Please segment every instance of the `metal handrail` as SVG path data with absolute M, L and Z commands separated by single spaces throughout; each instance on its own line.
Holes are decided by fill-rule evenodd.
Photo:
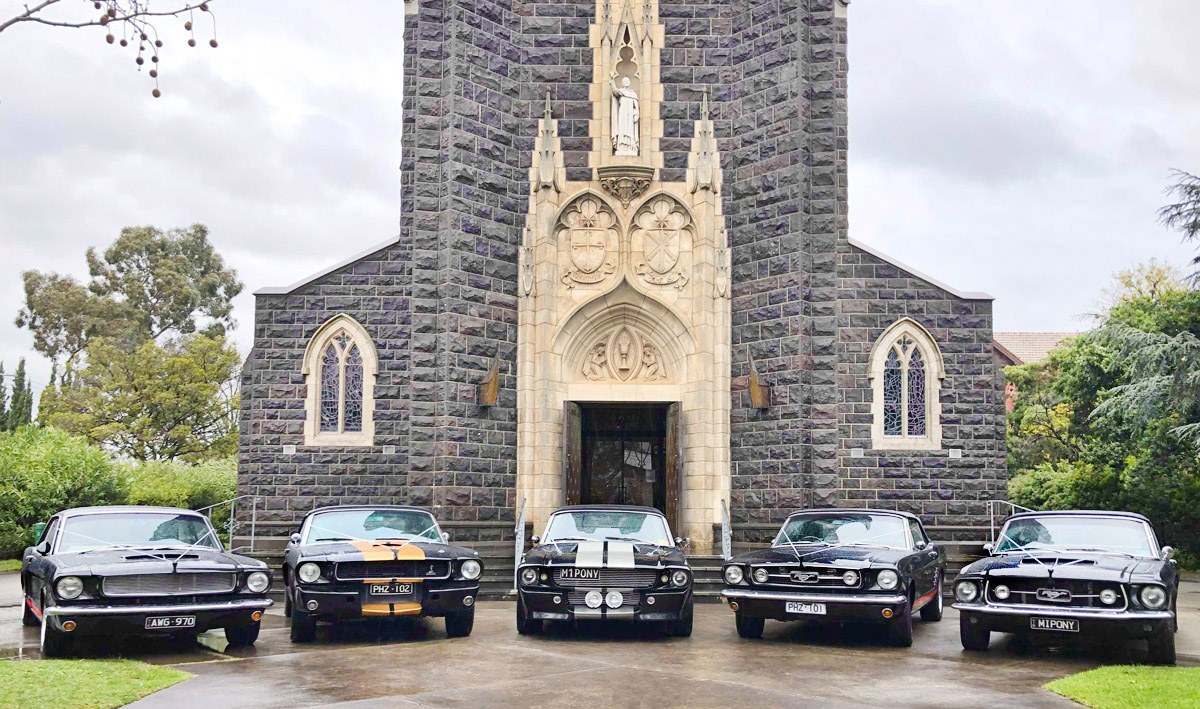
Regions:
M 732 554 L 732 535 L 730 517 L 725 499 L 721 499 L 721 549 L 723 560 L 727 560 L 731 558 Z
M 996 536 L 996 506 L 1001 505 L 1008 507 L 1008 512 L 1002 518 L 1002 519 L 1015 514 L 1017 510 L 1024 512 L 1035 512 L 1037 510 L 1008 501 L 1004 500 L 997 500 L 993 499 L 987 501 L 991 542 L 995 544 Z
M 524 551 L 524 538 L 526 498 L 522 498 L 516 521 L 515 532 L 515 557 L 514 561 L 513 592 L 516 593 L 518 586 L 518 570 Z
M 207 506 L 196 509 L 195 511 L 205 515 L 211 519 L 211 511 L 224 506 L 229 505 L 229 518 L 227 523 L 228 545 L 231 551 L 238 551 L 233 546 L 236 530 L 238 526 L 236 519 L 236 509 L 238 501 L 246 499 L 252 499 L 251 511 L 249 552 L 255 550 L 257 511 L 258 504 L 261 497 L 255 494 L 245 494 Z

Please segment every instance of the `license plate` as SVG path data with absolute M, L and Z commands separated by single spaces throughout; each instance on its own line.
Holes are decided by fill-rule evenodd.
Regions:
M 411 595 L 413 590 L 413 585 L 410 583 L 385 583 L 381 584 L 369 584 L 369 593 L 372 595 Z
M 559 580 L 599 580 L 600 576 L 600 569 L 576 568 L 569 567 L 559 570 Z
M 164 630 L 191 628 L 195 628 L 195 616 L 161 616 L 159 617 L 150 617 L 145 620 L 145 629 L 150 630 Z
M 1080 632 L 1080 625 L 1078 620 L 1072 619 L 1035 617 L 1030 617 L 1030 628 L 1033 630 L 1065 632 Z
M 787 602 L 785 609 L 787 613 L 810 615 L 827 615 L 826 603 L 813 603 Z

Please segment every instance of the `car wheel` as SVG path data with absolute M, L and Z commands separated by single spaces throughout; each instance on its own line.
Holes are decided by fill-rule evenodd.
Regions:
M 887 624 L 889 644 L 896 647 L 911 647 L 913 640 L 913 623 L 912 602 L 905 602 L 892 619 Z
M 935 598 L 922 607 L 920 612 L 922 621 L 927 622 L 937 622 L 942 620 L 944 608 L 944 601 L 942 593 L 942 577 L 941 572 L 938 572 L 935 578 Z
M 292 592 L 291 588 L 287 586 L 285 581 L 285 603 L 284 614 L 286 618 L 291 618 L 293 613 L 292 596 Z
M 668 631 L 671 636 L 680 637 L 689 637 L 692 635 L 694 615 L 693 608 L 693 604 L 690 602 L 682 612 L 679 619 L 668 624 Z
M 475 614 L 475 609 L 472 607 L 464 610 L 449 612 L 445 615 L 445 624 L 446 632 L 449 637 L 468 637 L 472 632 Z
M 27 627 L 38 627 L 42 622 L 34 612 L 33 608 L 34 600 L 28 596 L 24 597 L 22 624 Z
M 765 619 L 757 617 L 750 617 L 739 611 L 735 613 L 735 623 L 739 637 L 747 639 L 761 639 L 765 626 Z
M 316 639 L 316 621 L 311 614 L 298 608 L 293 608 L 292 614 L 290 618 L 290 640 L 294 643 L 309 643 Z
M 530 618 L 522 599 L 519 594 L 516 606 L 516 622 L 517 630 L 520 635 L 531 635 L 540 634 L 543 629 L 543 623 L 541 620 Z
M 960 615 L 960 638 L 963 648 L 968 651 L 986 651 L 990 643 L 990 631 L 976 624 L 970 623 L 970 618 L 968 614 L 964 613 Z
M 1158 633 L 1148 638 L 1149 656 L 1150 663 L 1156 665 L 1172 665 L 1176 664 L 1175 634 L 1168 629 L 1164 629 Z
M 261 621 L 243 625 L 225 627 L 224 631 L 228 644 L 228 648 L 240 648 L 252 646 L 258 638 L 261 627 Z
M 43 615 L 40 625 L 40 647 L 41 655 L 45 658 L 61 658 L 70 654 L 73 647 L 73 638 L 66 633 L 52 627 L 47 616 Z

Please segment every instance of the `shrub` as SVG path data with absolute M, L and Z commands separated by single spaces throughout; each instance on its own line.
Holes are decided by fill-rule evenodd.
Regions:
M 114 504 L 125 500 L 116 465 L 107 453 L 80 438 L 56 429 L 28 426 L 15 431 L 0 434 L 0 556 L 17 556 L 29 544 L 33 525 L 45 521 L 58 510 L 75 506 Z
M 230 457 L 193 464 L 176 461 L 142 461 L 126 463 L 123 467 L 122 476 L 126 493 L 126 500 L 129 504 L 166 506 L 199 509 L 230 499 L 236 495 L 236 458 Z M 214 525 L 221 531 L 228 518 L 228 508 L 217 508 L 212 516 Z

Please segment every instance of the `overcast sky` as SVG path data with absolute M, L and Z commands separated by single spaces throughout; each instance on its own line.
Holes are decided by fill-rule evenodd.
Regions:
M 1200 4 L 1186 0 L 1057 0 L 854 0 L 850 10 L 850 234 L 953 287 L 995 295 L 996 330 L 1078 330 L 1113 271 L 1155 257 L 1183 265 L 1194 251 L 1154 221 L 1172 166 L 1200 172 L 1200 54 L 1193 31 L 1200 26 Z M 209 26 L 197 20 L 201 48 L 187 49 L 180 23 L 165 22 L 161 99 L 151 98 L 152 83 L 134 67 L 132 52 L 104 44 L 102 31 L 22 26 L 0 33 L 0 356 L 10 373 L 20 355 L 28 355 L 37 389 L 46 381 L 50 366 L 31 351 L 31 336 L 11 324 L 22 300 L 19 273 L 29 268 L 85 275 L 84 249 L 107 246 L 125 225 L 209 225 L 214 243 L 248 286 L 237 302 L 237 341 L 244 354 L 251 344 L 252 290 L 287 284 L 395 235 L 399 212 L 402 1 L 359 0 L 337 6 L 294 0 L 214 2 L 220 48 L 208 49 Z M 15 14 L 23 2 L 0 0 L 0 21 Z

